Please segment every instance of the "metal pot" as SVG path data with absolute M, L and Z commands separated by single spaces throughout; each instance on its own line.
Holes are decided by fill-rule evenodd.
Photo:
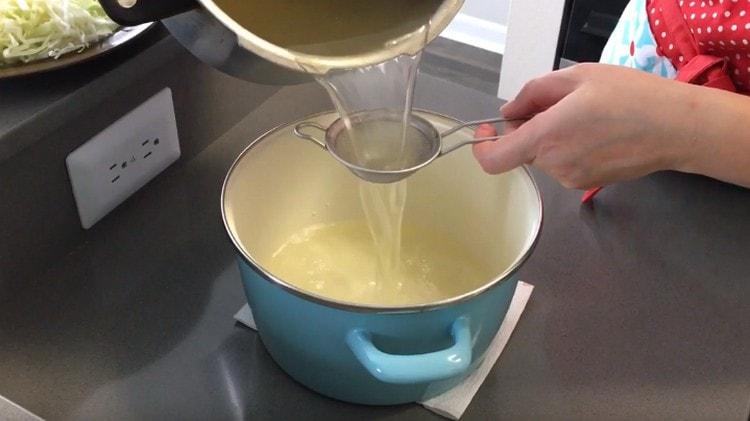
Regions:
M 244 28 L 224 12 L 211 0 L 100 0 L 105 12 L 118 23 L 129 26 L 157 20 L 161 20 L 177 40 L 194 55 L 202 61 L 226 73 L 244 80 L 268 84 L 293 84 L 310 80 L 310 74 L 323 74 L 335 69 L 350 69 L 380 63 L 403 54 L 415 55 L 423 46 L 425 41 L 430 42 L 445 28 L 463 4 L 463 0 L 444 0 L 431 20 L 428 32 L 420 30 L 396 38 L 381 50 L 348 56 L 326 56 L 301 53 L 272 44 L 252 33 L 252 28 Z
M 299 288 L 266 269 L 272 253 L 294 233 L 313 224 L 364 218 L 359 199 L 357 179 L 322 149 L 293 135 L 294 123 L 271 131 L 253 142 L 232 165 L 222 189 L 222 213 L 227 231 L 238 252 L 242 280 L 262 341 L 272 357 L 292 377 L 317 392 L 344 401 L 367 404 L 396 404 L 430 398 L 458 384 L 481 362 L 506 313 L 516 286 L 516 272 L 533 250 L 542 225 L 542 206 L 539 191 L 525 167 L 497 176 L 486 175 L 475 162 L 469 149 L 458 150 L 410 177 L 405 222 L 428 224 L 452 236 L 497 274 L 478 288 L 443 301 L 408 307 L 368 306 L 334 300 Z M 419 112 L 441 131 L 456 125 L 455 120 L 432 113 Z M 304 119 L 328 127 L 338 116 L 333 112 Z M 464 129 L 456 135 L 471 140 L 472 130 Z

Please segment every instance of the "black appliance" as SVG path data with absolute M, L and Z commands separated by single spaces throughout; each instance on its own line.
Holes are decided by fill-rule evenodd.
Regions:
M 555 68 L 565 67 L 573 63 L 586 62 L 595 62 L 599 60 L 601 53 L 610 35 L 613 31 L 621 15 L 629 0 L 567 0 L 564 10 L 555 62 Z

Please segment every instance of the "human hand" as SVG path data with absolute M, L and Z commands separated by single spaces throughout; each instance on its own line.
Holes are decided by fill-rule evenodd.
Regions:
M 499 140 L 475 144 L 473 149 L 475 156 L 485 171 L 495 174 L 507 171 L 523 164 L 533 164 L 555 178 L 565 187 L 582 189 L 635 178 L 660 170 L 681 168 L 686 158 L 684 151 L 692 147 L 696 136 L 698 122 L 690 119 L 695 107 L 695 94 L 707 89 L 665 79 L 637 70 L 601 64 L 584 64 L 551 73 L 529 82 L 515 99 L 501 108 L 502 115 L 508 119 L 534 116 L 528 122 L 510 126 Z M 495 127 L 484 125 L 476 130 L 475 137 L 495 136 Z

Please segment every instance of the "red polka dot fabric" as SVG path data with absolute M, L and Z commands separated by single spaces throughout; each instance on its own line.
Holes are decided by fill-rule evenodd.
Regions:
M 723 70 L 729 77 L 739 92 L 750 93 L 750 0 L 647 0 L 646 5 L 650 25 L 658 46 L 657 53 L 666 56 L 678 71 L 687 65 L 689 60 L 696 55 L 704 55 L 723 58 L 726 64 Z M 675 31 L 675 19 L 681 19 L 680 25 L 686 30 Z

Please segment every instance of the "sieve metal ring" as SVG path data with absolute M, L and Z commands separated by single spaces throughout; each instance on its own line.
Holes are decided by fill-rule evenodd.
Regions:
M 328 150 L 326 142 L 318 139 L 312 135 L 304 132 L 305 128 L 314 128 L 321 131 L 321 132 L 326 133 L 327 129 L 319 124 L 311 122 L 303 122 L 298 124 L 294 127 L 293 132 L 296 136 L 303 139 L 308 140 L 314 143 L 325 150 Z
M 527 121 L 531 117 L 508 119 L 501 117 L 492 118 L 461 123 L 442 132 L 438 131 L 432 123 L 416 114 L 410 114 L 409 125 L 419 131 L 427 141 L 430 149 L 423 159 L 416 164 L 405 168 L 394 170 L 382 170 L 364 167 L 345 158 L 338 151 L 338 141 L 340 136 L 348 130 L 347 123 L 343 118 L 338 118 L 326 128 L 316 123 L 306 122 L 297 124 L 293 130 L 295 135 L 303 139 L 309 140 L 328 152 L 338 161 L 357 176 L 367 181 L 377 183 L 391 183 L 399 181 L 428 165 L 436 159 L 467 145 L 500 139 L 502 136 L 495 136 L 479 138 L 463 141 L 453 145 L 445 146 L 442 140 L 463 128 L 486 123 L 521 121 Z M 350 125 L 361 124 L 369 121 L 384 120 L 400 121 L 403 115 L 392 110 L 381 109 L 364 111 L 352 114 L 348 120 Z M 313 128 L 325 133 L 324 141 L 319 139 L 303 130 L 307 128 Z

